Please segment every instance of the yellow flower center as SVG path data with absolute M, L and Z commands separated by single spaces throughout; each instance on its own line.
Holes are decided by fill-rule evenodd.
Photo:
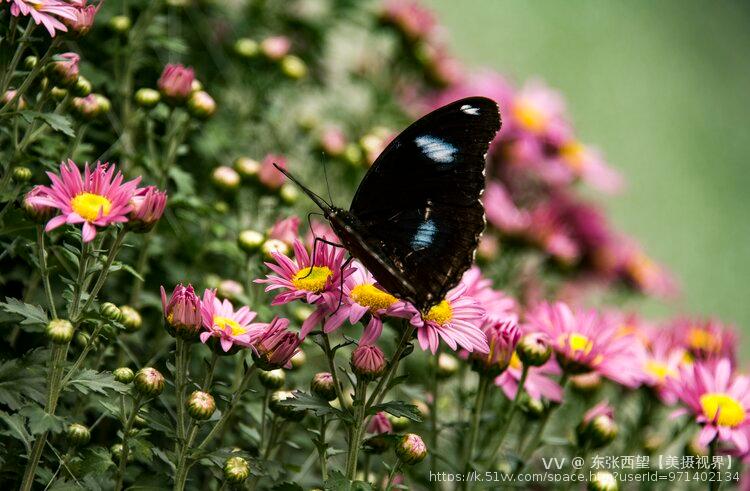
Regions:
M 648 360 L 645 364 L 645 370 L 652 375 L 657 378 L 660 383 L 665 381 L 666 377 L 673 377 L 677 376 L 677 372 L 666 364 L 655 360 Z
M 241 335 L 246 333 L 246 329 L 240 325 L 236 320 L 222 316 L 213 316 L 213 324 L 222 330 L 225 330 L 228 326 L 231 330 L 232 336 L 236 336 Z
M 518 370 L 522 369 L 522 364 L 520 360 L 515 351 L 514 351 L 511 357 L 509 364 L 510 367 Z
M 430 309 L 423 317 L 425 321 L 431 321 L 440 325 L 444 325 L 448 323 L 452 320 L 453 314 L 452 308 L 447 300 L 442 300 L 439 304 L 432 307 Z
M 546 114 L 534 105 L 526 101 L 519 101 L 514 108 L 514 114 L 520 125 L 529 131 L 536 133 L 540 133 L 545 130 L 548 122 L 548 119 Z
M 84 192 L 75 196 L 71 202 L 71 209 L 87 221 L 94 221 L 99 217 L 101 211 L 101 216 L 107 216 L 111 210 L 112 204 L 110 200 L 103 196 L 96 194 Z
M 727 394 L 723 393 L 705 393 L 700 398 L 700 403 L 705 417 L 711 421 L 715 421 L 719 426 L 735 427 L 743 423 L 745 416 L 745 411 L 740 402 Z
M 688 343 L 691 348 L 695 350 L 699 350 L 711 353 L 719 352 L 721 348 L 721 343 L 719 339 L 710 332 L 704 329 L 698 328 L 691 328 L 688 334 Z
M 375 311 L 388 308 L 393 304 L 397 302 L 397 298 L 390 294 L 379 289 L 371 284 L 361 284 L 354 287 L 350 293 L 350 298 L 362 306 L 368 307 L 371 311 Z
M 584 165 L 585 149 L 584 145 L 577 141 L 573 140 L 563 145 L 560 149 L 560 154 L 564 161 L 575 171 L 580 171 Z
M 293 275 L 292 282 L 295 288 L 312 292 L 317 293 L 321 291 L 325 288 L 329 278 L 333 275 L 332 270 L 325 266 L 311 266 L 313 267 L 304 268 Z
M 593 342 L 589 338 L 584 335 L 577 333 L 572 333 L 567 336 L 567 343 L 570 349 L 574 352 L 582 352 L 587 355 L 593 348 Z

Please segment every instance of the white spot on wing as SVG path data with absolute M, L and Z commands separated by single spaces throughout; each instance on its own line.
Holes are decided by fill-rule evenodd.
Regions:
M 479 108 L 477 108 L 467 104 L 460 106 L 460 110 L 465 113 L 471 115 L 475 115 L 473 116 L 479 115 Z
M 432 219 L 427 219 L 426 221 L 420 224 L 411 240 L 411 245 L 414 250 L 420 250 L 429 247 L 432 243 L 437 233 L 437 227 Z
M 456 147 L 439 138 L 429 135 L 423 135 L 415 138 L 415 143 L 428 158 L 439 163 L 451 163 L 454 159 L 454 155 L 459 151 Z

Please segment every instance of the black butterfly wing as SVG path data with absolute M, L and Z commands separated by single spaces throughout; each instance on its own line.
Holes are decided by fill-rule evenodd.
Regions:
M 350 212 L 359 224 L 360 233 L 382 257 L 378 258 L 396 278 L 376 278 L 385 287 L 396 285 L 392 292 L 412 301 L 420 308 L 426 308 L 439 302 L 469 268 L 484 225 L 484 211 L 480 199 L 484 186 L 485 157 L 489 144 L 500 127 L 498 108 L 494 101 L 479 96 L 453 102 L 432 112 L 411 125 L 392 141 L 375 162 L 362 181 L 352 202 Z M 408 287 L 400 289 L 397 285 L 407 283 Z

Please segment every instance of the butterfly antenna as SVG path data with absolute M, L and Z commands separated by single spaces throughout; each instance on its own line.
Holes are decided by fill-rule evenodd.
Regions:
M 310 198 L 325 214 L 329 214 L 332 210 L 332 206 L 328 203 L 321 197 L 305 186 L 290 173 L 285 169 L 274 163 L 274 167 L 288 178 Z
M 329 201 L 332 206 L 333 202 L 332 197 L 330 189 L 329 180 L 327 174 L 327 168 L 325 156 L 324 156 L 323 160 L 323 164 L 324 176 L 326 184 L 327 192 L 329 199 Z

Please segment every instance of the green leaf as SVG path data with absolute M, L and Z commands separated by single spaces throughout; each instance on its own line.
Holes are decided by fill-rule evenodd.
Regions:
M 89 369 L 85 369 L 78 372 L 69 380 L 68 384 L 85 395 L 93 392 L 108 396 L 108 390 L 112 390 L 119 393 L 128 393 L 128 387 L 120 382 L 115 381 L 111 372 L 99 372 Z
M 51 127 L 55 131 L 61 132 L 68 136 L 72 137 L 76 136 L 74 132 L 71 119 L 65 115 L 52 113 L 43 113 L 35 111 L 26 110 L 19 113 L 29 124 L 35 119 L 41 119 Z
M 38 406 L 27 406 L 19 411 L 19 414 L 27 418 L 29 429 L 32 435 L 37 435 L 49 431 L 53 433 L 58 433 L 62 431 L 64 426 L 62 418 L 45 412 L 44 409 Z
M 27 430 L 25 426 L 25 420 L 21 415 L 17 414 L 10 415 L 10 414 L 0 411 L 0 419 L 7 425 L 8 430 L 0 432 L 2 434 L 14 437 L 22 442 L 26 448 L 27 452 L 31 452 L 31 447 L 32 437 Z
M 10 360 L 0 365 L 0 403 L 7 405 L 11 410 L 17 410 L 32 401 L 42 404 L 45 399 L 46 380 L 44 363 L 48 361 L 49 351 L 44 349 L 37 349 L 20 358 Z
M 357 481 L 351 482 L 339 471 L 333 471 L 325 482 L 323 487 L 327 491 L 371 491 L 372 487 L 369 483 L 362 481 Z
M 421 414 L 418 408 L 414 405 L 406 403 L 402 401 L 390 401 L 385 403 L 376 405 L 370 408 L 368 412 L 370 414 L 376 414 L 377 412 L 384 411 L 396 417 L 405 417 L 416 422 L 421 422 L 422 420 Z
M 290 482 L 280 483 L 275 485 L 270 489 L 273 491 L 303 491 L 303 488 L 299 484 Z
M 14 298 L 6 297 L 5 302 L 0 302 L 0 308 L 7 313 L 21 317 L 20 326 L 26 326 L 26 330 L 30 332 L 42 332 L 49 321 L 47 315 L 43 309 L 36 305 L 28 304 Z
M 298 409 L 311 411 L 317 416 L 321 416 L 331 414 L 335 414 L 340 417 L 344 416 L 343 412 L 331 406 L 328 401 L 320 397 L 297 390 L 294 390 L 294 399 L 287 399 L 278 403 L 281 405 L 292 406 Z

